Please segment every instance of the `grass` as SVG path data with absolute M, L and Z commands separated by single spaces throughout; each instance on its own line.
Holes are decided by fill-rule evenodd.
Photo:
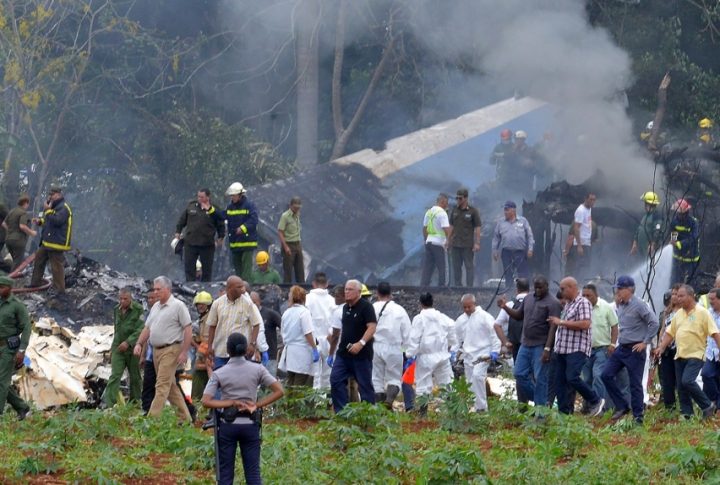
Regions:
M 596 484 L 661 483 L 687 484 L 703 482 L 720 483 L 720 434 L 717 421 L 681 420 L 657 408 L 649 410 L 644 427 L 636 427 L 629 421 L 611 425 L 608 416 L 590 419 L 551 413 L 544 423 L 537 423 L 531 415 L 520 414 L 514 402 L 491 400 L 489 414 L 468 414 L 463 404 L 467 389 L 460 384 L 443 395 L 447 403 L 438 407 L 440 415 L 430 412 L 427 420 L 365 404 L 351 405 L 339 415 L 328 419 L 318 412 L 318 397 L 296 396 L 297 403 L 286 403 L 274 411 L 264 423 L 262 465 L 264 482 L 289 484 L 326 483 L 440 484 L 445 483 L 524 483 L 528 482 Z M 120 406 L 107 411 L 65 409 L 50 413 L 35 413 L 24 422 L 17 422 L 11 411 L 0 418 L 0 474 L 2 483 L 115 483 L 213 483 L 214 452 L 212 434 L 190 426 L 179 427 L 170 408 L 158 419 L 144 418 L 133 406 Z M 242 473 L 238 459 L 238 477 Z

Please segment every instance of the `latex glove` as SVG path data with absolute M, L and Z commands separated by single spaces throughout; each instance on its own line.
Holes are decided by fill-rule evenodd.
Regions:
M 491 352 L 490 355 L 490 357 L 493 362 L 497 362 L 497 361 L 499 357 L 499 353 L 497 352 Z
M 403 367 L 403 370 L 407 370 L 415 361 L 416 359 L 415 357 L 411 357 L 407 359 Z
M 453 351 L 451 351 L 450 354 L 450 361 L 453 365 L 456 361 L 457 355 L 457 352 Z
M 330 367 L 332 367 L 333 366 L 334 358 L 331 354 L 330 356 L 328 356 L 326 360 L 326 364 Z
M 269 355 L 267 351 L 261 353 L 261 362 L 264 366 L 265 365 L 269 362 Z
M 314 348 L 312 351 L 312 359 L 314 363 L 318 362 L 320 359 L 320 355 L 318 350 L 316 349 L 318 348 Z

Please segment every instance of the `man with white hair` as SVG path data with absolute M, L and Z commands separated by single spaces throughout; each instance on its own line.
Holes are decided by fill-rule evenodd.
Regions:
M 178 417 L 184 421 L 192 421 L 183 394 L 175 383 L 175 372 L 177 367 L 186 363 L 192 337 L 192 331 L 191 320 L 188 308 L 183 302 L 173 297 L 171 280 L 165 276 L 158 276 L 153 283 L 153 289 L 159 299 L 153 306 L 145 322 L 145 327 L 141 333 L 134 348 L 134 355 L 140 357 L 145 342 L 149 341 L 153 348 L 153 359 L 156 376 L 155 395 L 147 415 L 154 416 L 160 415 L 167 399 L 175 407 Z
M 501 347 L 501 343 L 495 331 L 493 317 L 481 308 L 476 306 L 476 297 L 472 294 L 464 294 L 461 299 L 463 313 L 455 320 L 455 326 L 458 343 L 457 347 L 463 352 L 466 378 L 475 396 L 475 411 L 484 412 L 488 410 L 486 384 L 487 370 L 491 361 L 496 363 Z

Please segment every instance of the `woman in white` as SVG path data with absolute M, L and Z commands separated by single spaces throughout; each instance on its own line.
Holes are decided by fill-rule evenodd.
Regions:
M 289 292 L 289 306 L 282 316 L 281 325 L 281 331 L 284 347 L 278 363 L 278 368 L 286 372 L 288 376 L 287 381 L 287 386 L 298 386 L 313 387 L 314 368 L 313 364 L 319 361 L 320 355 L 318 351 L 316 341 L 313 335 L 313 323 L 310 311 L 304 306 L 306 299 L 306 293 L 304 289 L 298 286 L 292 286 Z

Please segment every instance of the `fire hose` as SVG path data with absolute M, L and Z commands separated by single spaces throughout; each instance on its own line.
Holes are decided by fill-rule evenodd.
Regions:
M 28 287 L 12 288 L 12 293 L 17 294 L 21 294 L 45 291 L 49 289 L 52 283 L 43 279 L 43 283 L 37 287 Z M 21 277 L 24 270 L 26 268 L 34 261 L 35 257 L 35 253 L 32 253 L 15 269 L 8 275 L 10 278 L 17 279 Z

